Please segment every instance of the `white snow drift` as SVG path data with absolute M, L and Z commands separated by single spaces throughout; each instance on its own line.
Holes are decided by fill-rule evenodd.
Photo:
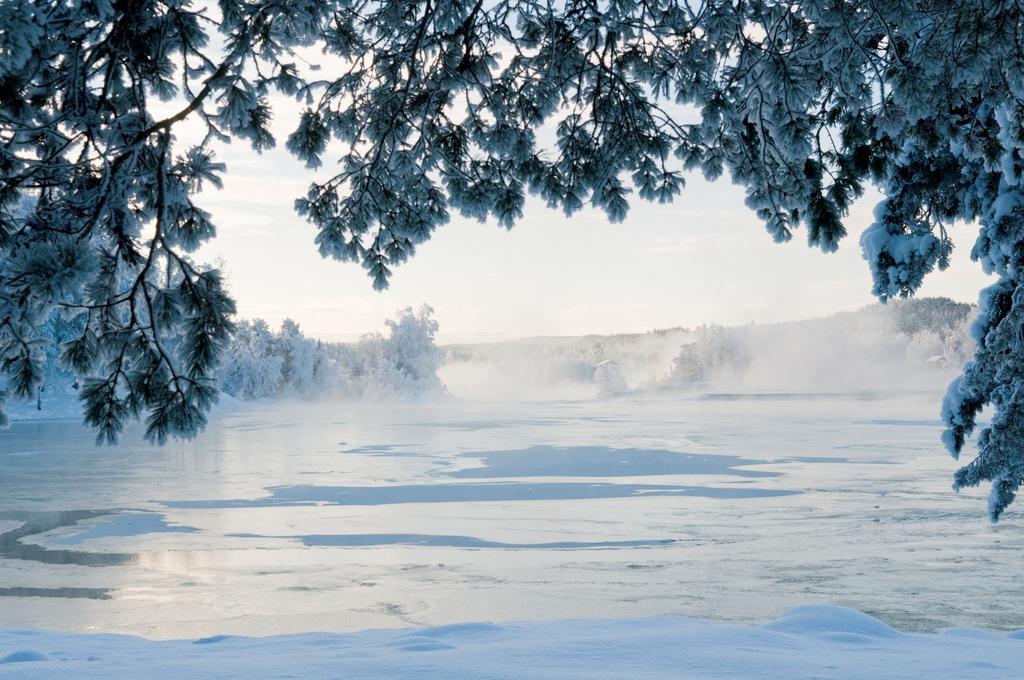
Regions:
M 397 678 L 436 679 L 493 678 L 542 680 L 679 678 L 692 679 L 726 678 L 879 680 L 885 678 L 941 680 L 981 676 L 988 680 L 1018 679 L 1024 664 L 1024 631 L 1004 636 L 973 630 L 956 630 L 937 635 L 903 634 L 858 611 L 830 606 L 796 608 L 774 622 L 760 627 L 741 627 L 670 616 L 614 620 L 587 620 L 497 625 L 483 623 L 341 634 L 317 633 L 258 638 L 218 636 L 191 641 L 156 641 L 110 634 L 89 635 L 26 630 L 0 631 L 0 677 L 7 678 L 189 678 Z

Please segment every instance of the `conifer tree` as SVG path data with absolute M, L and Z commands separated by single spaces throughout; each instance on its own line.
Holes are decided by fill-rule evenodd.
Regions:
M 977 357 L 951 387 L 943 407 L 947 446 L 958 456 L 985 406 L 992 406 L 991 424 L 978 436 L 979 455 L 956 474 L 957 487 L 991 481 L 993 520 L 1011 503 L 1024 477 L 1024 35 L 1021 5 L 1013 0 L 444 0 L 219 0 L 215 6 L 179 0 L 13 0 L 0 4 L 0 355 L 9 392 L 31 397 L 43 374 L 39 327 L 57 305 L 88 315 L 82 335 L 67 344 L 63 360 L 83 377 L 84 418 L 112 441 L 129 416 L 144 415 L 151 439 L 195 433 L 215 395 L 211 373 L 230 333 L 233 305 L 217 272 L 196 267 L 187 254 L 214 233 L 213 218 L 193 201 L 202 186 L 220 182 L 214 144 L 237 137 L 262 150 L 276 143 L 268 129 L 272 92 L 298 97 L 306 107 L 285 145 L 313 169 L 329 161 L 296 206 L 317 228 L 320 253 L 365 266 L 377 288 L 454 212 L 511 227 L 522 215 L 527 191 L 571 215 L 589 204 L 622 222 L 633 197 L 666 203 L 681 194 L 687 170 L 714 179 L 728 172 L 773 238 L 784 242 L 802 228 L 810 245 L 832 252 L 848 231 L 843 217 L 868 182 L 885 194 L 860 240 L 880 300 L 912 295 L 929 272 L 946 266 L 953 246 L 946 229 L 956 219 L 980 225 L 972 256 L 999 281 L 981 293 Z M 175 127 L 186 118 L 201 122 L 207 135 L 188 149 L 175 144 Z M 322 70 L 304 64 L 295 51 L 310 44 L 324 51 Z M 182 102 L 176 113 L 158 118 L 151 114 L 156 99 Z M 36 200 L 27 216 L 13 210 L 28 195 Z M 339 159 L 324 157 L 331 140 L 344 147 Z

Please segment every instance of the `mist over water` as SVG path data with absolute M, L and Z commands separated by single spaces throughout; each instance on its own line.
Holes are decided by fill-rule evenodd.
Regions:
M 882 390 L 942 391 L 975 349 L 968 329 L 975 313 L 972 307 L 940 298 L 896 302 L 815 320 L 730 327 L 710 326 L 671 329 L 628 335 L 534 338 L 508 342 L 445 347 L 445 359 L 437 373 L 453 397 L 471 400 L 508 400 L 589 399 L 646 391 L 677 390 L 836 393 Z
M 442 347 L 447 353 L 437 373 L 453 397 L 474 401 L 530 401 L 590 399 L 632 389 L 643 389 L 655 386 L 669 377 L 673 360 L 681 347 L 694 334 L 684 328 L 629 335 L 534 338 L 506 342 Z M 603 381 L 600 368 L 603 363 L 621 377 L 621 385 Z

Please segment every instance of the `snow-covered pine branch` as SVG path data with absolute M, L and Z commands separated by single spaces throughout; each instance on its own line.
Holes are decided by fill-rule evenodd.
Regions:
M 210 150 L 212 140 L 240 136 L 259 150 L 274 143 L 267 129 L 270 88 L 298 96 L 307 106 L 286 146 L 315 168 L 332 139 L 345 145 L 339 162 L 297 201 L 297 209 L 317 226 L 320 253 L 364 265 L 378 288 L 454 212 L 511 226 L 522 216 L 527 191 L 570 214 L 591 204 L 621 222 L 634 192 L 645 200 L 670 201 L 682 191 L 686 170 L 716 178 L 728 171 L 775 240 L 786 241 L 802 226 L 811 245 L 831 252 L 848 230 L 842 219 L 869 181 L 886 195 L 861 240 L 879 299 L 912 295 L 930 271 L 946 266 L 952 245 L 945 226 L 958 219 L 981 225 L 972 255 L 1000 281 L 982 294 L 977 358 L 951 388 L 943 410 L 950 450 L 960 453 L 982 407 L 994 406 L 992 424 L 979 438 L 979 457 L 957 476 L 957 485 L 993 482 L 992 519 L 1010 503 L 1024 478 L 1024 193 L 1024 14 L 1015 0 L 704 0 L 624 0 L 542 3 L 526 0 L 220 0 L 215 8 L 183 2 L 12 1 L 0 6 L 0 347 L 8 390 L 30 394 L 41 378 L 38 328 L 55 303 L 79 304 L 89 317 L 71 352 L 85 374 L 86 420 L 113 440 L 127 416 L 146 414 L 152 439 L 195 433 L 214 394 L 209 376 L 230 330 L 231 304 L 216 273 L 194 269 L 185 253 L 214 232 L 211 218 L 192 202 L 197 190 L 221 171 Z M 292 47 L 308 42 L 324 48 L 338 65 L 312 81 L 295 64 Z M 173 127 L 186 117 L 200 120 L 209 133 L 195 149 L 174 149 Z M 178 96 L 185 102 L 175 115 L 154 119 L 150 101 Z M 29 216 L 15 217 L 10 208 L 28 194 L 39 198 Z
M 234 307 L 217 272 L 196 267 L 186 255 L 215 233 L 209 215 L 192 201 L 204 183 L 218 184 L 223 165 L 214 161 L 210 141 L 230 136 L 246 137 L 257 149 L 271 145 L 265 92 L 272 86 L 291 92 L 286 59 L 295 44 L 309 39 L 326 9 L 321 3 L 223 2 L 215 19 L 205 6 L 147 0 L 140 2 L 7 2 L 0 5 L 0 311 L 0 352 L 8 389 L 18 396 L 31 396 L 43 380 L 40 327 L 56 306 L 79 311 L 84 317 L 79 335 L 64 345 L 67 364 L 83 376 L 81 392 L 86 422 L 98 429 L 98 438 L 114 442 L 128 417 L 145 416 L 148 437 L 161 443 L 168 435 L 191 436 L 205 424 L 204 413 L 217 395 L 211 375 L 229 335 Z M 208 132 L 198 145 L 177 151 L 174 147 L 173 126 L 188 117 L 201 119 Z M 182 101 L 180 110 L 160 119 L 151 115 L 157 101 Z M 224 48 L 212 50 L 210 31 L 219 32 Z M 261 64 L 258 80 L 248 76 L 251 63 Z

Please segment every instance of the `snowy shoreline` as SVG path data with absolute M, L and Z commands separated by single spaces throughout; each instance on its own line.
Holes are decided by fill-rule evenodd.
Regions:
M 982 672 L 987 680 L 1018 678 L 1024 662 L 1024 630 L 1004 635 L 975 630 L 956 629 L 937 634 L 902 633 L 865 614 L 842 607 L 821 605 L 796 608 L 769 624 L 753 627 L 719 624 L 672 616 L 501 624 L 471 623 L 427 628 L 376 630 L 353 633 L 311 633 L 263 637 L 216 636 L 194 640 L 154 640 L 122 635 L 0 629 L 0 678 L 171 678 L 192 677 L 243 678 L 265 677 L 336 678 L 610 678 L 730 678 L 872 680 L 883 678 L 951 680 Z

